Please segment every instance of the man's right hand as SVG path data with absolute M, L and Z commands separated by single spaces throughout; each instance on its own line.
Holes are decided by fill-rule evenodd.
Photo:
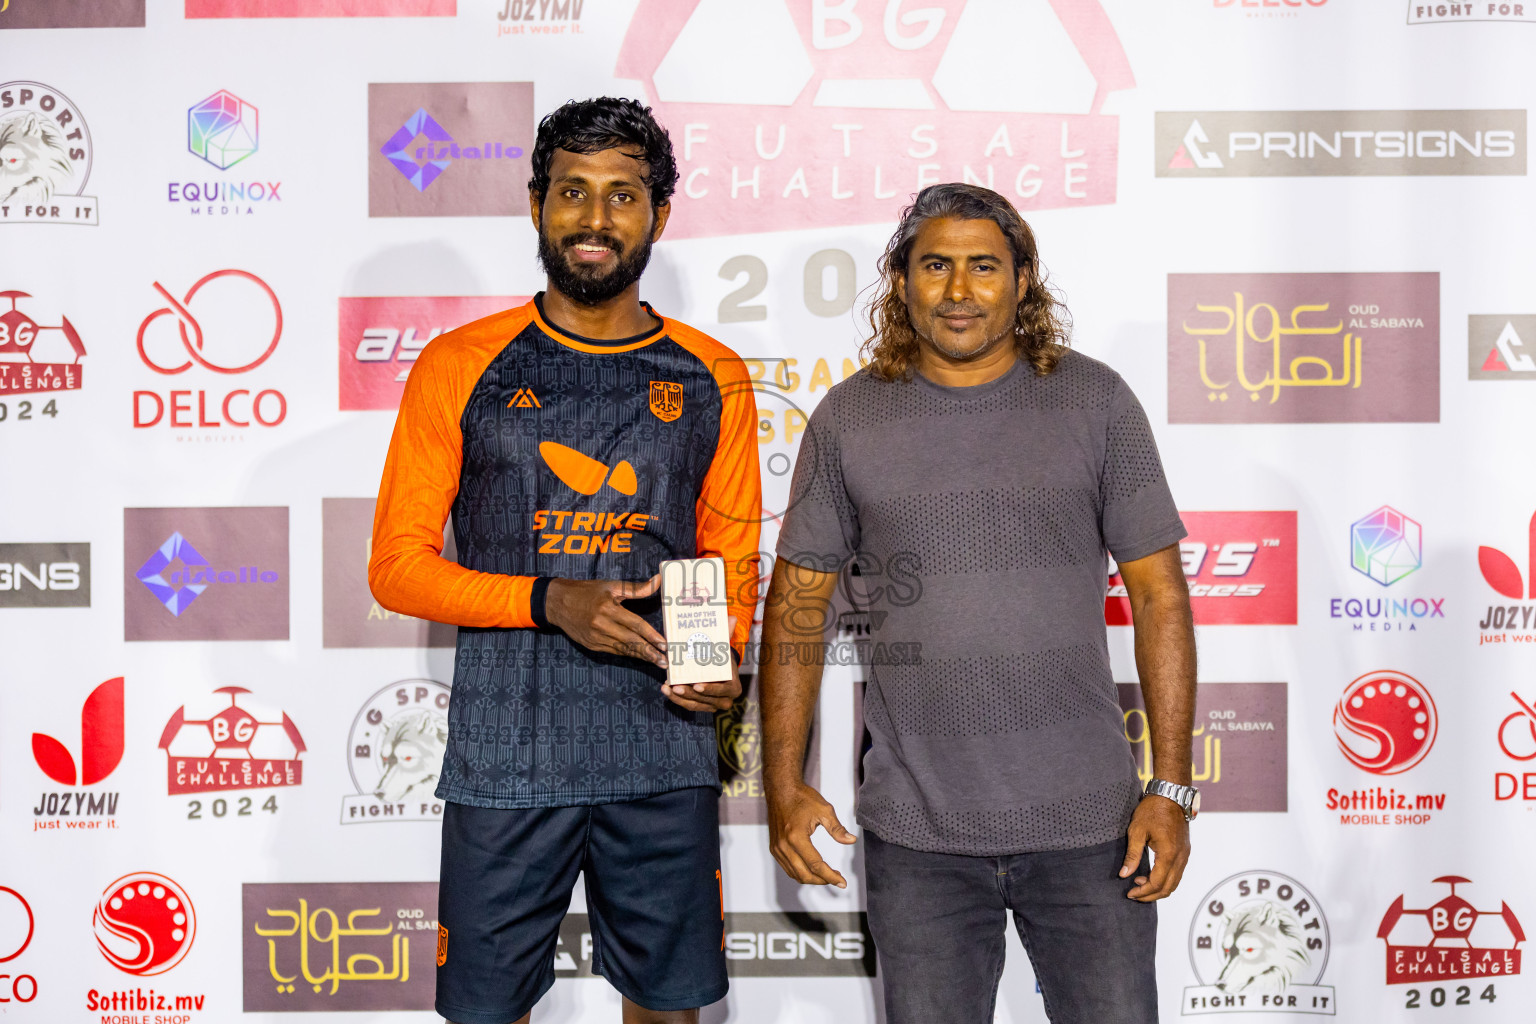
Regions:
M 786 786 L 770 786 L 767 800 L 771 852 L 787 876 L 803 884 L 846 886 L 845 878 L 822 860 L 810 838 L 818 826 L 824 828 L 833 839 L 845 845 L 855 844 L 857 838 L 842 826 L 833 808 L 818 791 L 802 781 Z
M 661 578 L 659 574 L 642 584 L 625 581 L 552 579 L 545 595 L 545 615 L 548 621 L 586 649 L 646 660 L 665 670 L 668 665 L 665 639 L 640 616 L 622 606 L 622 602 L 651 596 L 659 590 Z

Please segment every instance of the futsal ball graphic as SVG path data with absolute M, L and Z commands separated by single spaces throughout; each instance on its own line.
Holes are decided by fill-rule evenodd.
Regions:
M 105 958 L 122 971 L 139 976 L 150 976 L 164 973 L 179 963 L 190 949 L 195 935 L 195 913 L 185 891 L 170 878 L 151 872 L 136 872 L 119 878 L 105 890 L 96 907 L 93 926 L 99 949 Z
M 1396 671 L 1378 671 L 1361 676 L 1352 682 L 1341 697 L 1334 713 L 1334 728 L 1341 752 L 1356 766 L 1378 775 L 1392 775 L 1406 771 L 1422 761 L 1432 747 L 1437 731 L 1437 710 L 1427 688 L 1411 677 Z

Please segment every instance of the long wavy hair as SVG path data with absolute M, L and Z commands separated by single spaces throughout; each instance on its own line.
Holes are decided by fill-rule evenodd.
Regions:
M 925 222 L 937 218 L 969 220 L 987 219 L 996 223 L 1009 243 L 1014 266 L 1025 278 L 1015 316 L 1015 346 L 1019 358 L 1028 362 L 1040 377 L 1051 373 L 1070 342 L 1071 320 L 1065 305 L 1047 284 L 1047 275 L 1040 263 L 1032 230 L 1008 201 L 995 191 L 971 184 L 947 183 L 925 187 L 902 213 L 898 227 L 877 265 L 883 279 L 867 311 L 871 332 L 860 350 L 874 376 L 884 381 L 908 380 L 916 367 L 920 342 L 904 299 L 902 281 L 909 269 L 909 259 L 916 236 Z

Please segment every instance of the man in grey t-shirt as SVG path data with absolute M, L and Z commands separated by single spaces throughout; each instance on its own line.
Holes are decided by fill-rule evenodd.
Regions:
M 1185 537 L 1145 414 L 1125 382 L 1110 367 L 1065 348 L 1064 314 L 1045 286 L 1030 229 L 1002 196 L 978 186 L 947 184 L 926 188 L 907 211 L 880 265 L 887 287 L 873 307 L 869 366 L 832 389 L 811 417 L 800 454 L 764 618 L 762 684 L 765 772 L 773 854 L 788 875 L 804 883 L 846 885 L 810 842 L 817 826 L 843 844 L 856 841 L 800 772 L 821 666 L 772 654 L 802 650 L 796 641 L 819 640 L 838 571 L 852 558 L 871 587 L 872 650 L 921 651 L 918 658 L 871 664 L 864 719 L 871 739 L 859 798 L 871 927 L 879 954 L 889 1024 L 992 1021 L 1010 908 L 1053 1022 L 1140 1023 L 1157 1020 L 1154 901 L 1172 893 L 1183 872 L 1198 794 L 1188 785 L 1196 664 L 1190 609 L 1176 542 Z M 1151 727 L 1156 777 L 1143 792 L 1127 745 L 1109 662 L 1104 617 L 1106 551 L 1118 561 L 1133 607 L 1136 658 Z

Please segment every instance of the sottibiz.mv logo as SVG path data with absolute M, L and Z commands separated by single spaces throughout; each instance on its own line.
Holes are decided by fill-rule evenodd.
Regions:
M 1483 546 L 1478 547 L 1478 565 L 1484 581 L 1497 593 L 1515 603 L 1489 605 L 1479 625 L 1479 644 L 1511 642 L 1536 643 L 1536 602 L 1536 570 L 1536 514 L 1529 521 L 1526 541 L 1528 562 L 1526 575 L 1522 577 L 1521 569 L 1510 556 L 1498 548 Z
M 1470 878 L 1448 875 L 1434 879 L 1434 883 L 1450 886 L 1451 893 L 1424 909 L 1406 908 L 1404 895 L 1399 895 L 1388 909 L 1378 929 L 1378 937 L 1386 942 L 1386 983 L 1390 985 L 1467 979 L 1506 978 L 1521 973 L 1521 944 L 1525 939 L 1523 928 L 1507 902 L 1501 902 L 1498 910 L 1481 910 L 1455 891 L 1458 885 L 1472 885 Z M 1491 984 L 1481 993 L 1481 998 L 1492 1002 L 1496 995 Z M 1442 1005 L 1434 1000 L 1432 991 L 1430 1005 Z M 1442 1003 L 1445 997 L 1444 990 L 1439 990 Z
M 1101 112 L 1109 94 L 1136 84 L 1114 26 L 1098 1 L 972 5 L 965 0 L 782 0 L 742 5 L 678 3 L 674 0 L 642 0 L 635 9 L 614 70 L 617 77 L 640 80 L 660 122 L 671 126 L 681 179 L 675 201 L 689 210 L 675 221 L 681 237 L 883 222 L 913 193 L 930 183 L 965 180 L 996 189 L 1023 211 L 1115 202 L 1119 118 Z M 1010 51 L 1018 39 L 1030 39 L 1032 59 L 1021 64 Z
M 107 886 L 97 903 L 92 925 L 100 954 L 122 972 L 142 978 L 163 974 L 180 964 L 191 950 L 197 930 L 196 912 L 186 890 L 171 878 L 157 872 L 139 871 L 122 876 Z M 141 986 L 105 992 L 93 988 L 87 993 L 86 1004 L 88 1011 L 139 1011 L 143 1016 L 103 1017 L 109 1020 L 163 1021 L 167 1024 L 190 1024 L 193 1016 L 150 1015 L 144 1011 L 198 1011 L 204 1009 L 205 995 L 172 995 Z
M 1188 581 L 1195 624 L 1202 625 L 1227 624 L 1296 624 L 1296 513 L 1292 511 L 1241 511 L 1237 512 L 1181 512 L 1181 518 L 1191 536 L 1179 544 L 1183 571 Z M 1112 564 L 1105 610 L 1108 625 L 1132 625 L 1131 610 L 1125 584 Z
M 91 787 L 105 780 L 120 764 L 125 748 L 124 723 L 124 678 L 117 677 L 96 685 L 81 706 L 79 756 L 78 761 L 67 744 L 48 734 L 36 732 L 31 737 L 32 752 L 37 765 L 51 781 L 65 787 Z M 119 793 L 84 789 L 44 791 L 34 812 L 34 831 L 57 829 L 93 829 L 103 827 L 114 828 Z

